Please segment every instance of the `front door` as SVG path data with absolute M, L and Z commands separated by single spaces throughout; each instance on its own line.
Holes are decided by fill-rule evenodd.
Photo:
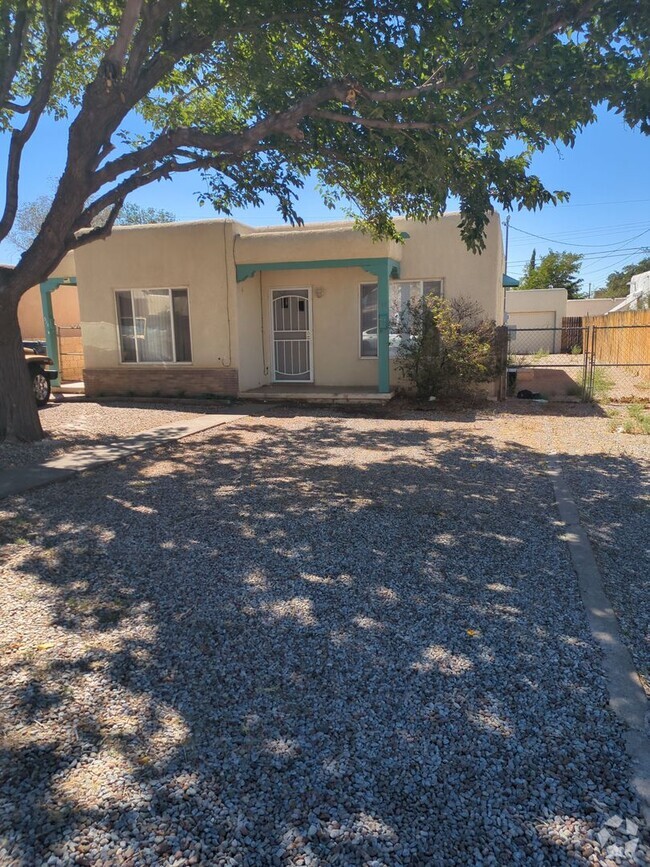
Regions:
M 288 290 L 272 290 L 273 352 L 273 382 L 313 382 L 311 302 L 310 289 L 292 289 Z

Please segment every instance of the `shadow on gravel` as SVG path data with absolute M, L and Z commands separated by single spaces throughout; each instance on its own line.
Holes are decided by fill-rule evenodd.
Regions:
M 621 729 L 608 711 L 598 655 L 589 638 L 540 454 L 464 432 L 457 424 L 441 434 L 415 422 L 372 423 L 315 416 L 280 427 L 263 418 L 191 444 L 171 446 L 36 494 L 22 501 L 3 529 L 9 544 L 2 583 L 8 627 L 3 668 L 3 751 L 0 758 L 0 857 L 17 864 L 128 864 L 362 865 L 583 864 L 600 845 L 587 836 L 613 814 L 633 818 L 638 808 L 627 788 Z M 620 459 L 583 473 L 602 473 L 638 483 L 634 462 Z

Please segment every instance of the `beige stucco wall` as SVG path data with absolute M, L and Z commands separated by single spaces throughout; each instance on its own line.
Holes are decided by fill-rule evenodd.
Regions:
M 268 382 L 268 362 L 270 342 L 267 330 L 267 318 L 263 316 L 264 296 L 261 273 L 237 285 L 237 308 L 239 348 L 239 387 L 241 391 L 255 388 Z
M 480 304 L 487 319 L 495 320 L 499 324 L 503 323 L 504 291 L 502 286 L 503 274 L 503 248 L 500 221 L 497 214 L 492 218 L 487 228 L 486 249 L 480 254 L 470 253 L 460 236 L 458 227 L 460 216 L 453 212 L 436 221 L 426 224 L 403 220 L 396 220 L 397 227 L 411 236 L 404 244 L 401 261 L 401 279 L 444 278 L 444 294 L 446 298 L 464 297 L 473 299 Z
M 567 299 L 567 290 L 558 288 L 556 289 L 524 290 L 509 290 L 506 294 L 506 306 L 508 314 L 518 314 L 517 320 L 522 322 L 520 314 L 539 312 L 553 312 L 557 321 L 557 328 L 561 326 L 563 317 L 581 317 L 602 315 L 608 312 L 621 299 Z
M 621 299 L 603 298 L 599 299 L 582 299 L 568 300 L 566 307 L 566 316 L 575 317 L 582 317 L 604 315 L 616 305 Z
M 399 260 L 402 254 L 402 245 L 392 241 L 375 241 L 369 236 L 353 229 L 351 224 L 335 224 L 330 227 L 314 228 L 308 225 L 284 231 L 251 230 L 241 226 L 242 231 L 235 239 L 235 259 L 238 264 L 269 262 L 326 260 L 331 259 L 373 257 L 388 257 Z
M 556 317 L 558 328 L 561 324 L 561 318 L 566 315 L 567 295 L 567 289 L 556 289 L 526 290 L 507 290 L 506 295 L 506 310 L 508 314 L 524 314 L 540 312 L 552 312 Z
M 511 350 L 516 353 L 531 354 L 541 351 L 550 352 L 559 352 L 561 344 L 561 333 L 552 329 L 561 329 L 562 319 L 566 315 L 567 289 L 544 289 L 542 290 L 509 290 L 506 294 L 507 323 L 509 327 L 516 328 L 517 332 L 511 338 Z M 535 331 L 531 329 L 547 329 L 544 331 Z
M 43 339 L 45 335 L 41 298 L 39 286 L 33 286 L 22 297 L 19 302 L 18 315 L 21 333 L 24 339 Z M 80 314 L 77 287 L 63 285 L 52 294 L 53 308 L 56 324 L 62 327 L 77 327 L 80 323 Z M 76 276 L 74 252 L 69 252 L 50 276 L 65 277 Z
M 203 221 L 191 223 L 176 223 L 115 229 L 108 239 L 91 244 L 77 251 L 77 264 L 80 293 L 80 303 L 86 367 L 90 369 L 146 367 L 145 365 L 121 364 L 118 342 L 115 291 L 119 289 L 158 288 L 188 288 L 193 361 L 191 365 L 165 364 L 146 365 L 148 369 L 169 367 L 224 368 L 235 367 L 238 353 L 236 297 L 234 263 L 232 256 L 233 232 L 231 221 Z

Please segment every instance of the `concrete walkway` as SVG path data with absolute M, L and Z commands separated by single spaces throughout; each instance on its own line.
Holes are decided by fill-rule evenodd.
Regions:
M 202 415 L 196 419 L 188 422 L 162 425 L 121 439 L 108 445 L 99 445 L 76 449 L 59 458 L 36 465 L 5 470 L 0 473 L 0 499 L 63 480 L 78 473 L 117 461 L 132 454 L 149 450 L 159 445 L 170 442 L 242 419 L 243 414 L 216 414 L 214 415 Z
M 610 601 L 605 592 L 602 579 L 588 535 L 581 523 L 578 507 L 563 476 L 557 455 L 551 451 L 548 459 L 549 473 L 553 483 L 559 513 L 565 529 L 562 537 L 567 545 L 578 580 L 582 600 L 592 634 L 602 651 L 610 705 L 616 715 L 627 728 L 626 747 L 631 763 L 631 786 L 638 796 L 645 820 L 650 824 L 650 738 L 648 734 L 648 700 L 630 654 L 621 637 L 618 621 Z

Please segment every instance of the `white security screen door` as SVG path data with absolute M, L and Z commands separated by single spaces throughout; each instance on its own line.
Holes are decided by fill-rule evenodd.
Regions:
M 273 290 L 272 295 L 273 350 L 273 382 L 313 382 L 312 357 L 312 331 L 310 293 L 310 289 L 296 289 L 294 290 Z

